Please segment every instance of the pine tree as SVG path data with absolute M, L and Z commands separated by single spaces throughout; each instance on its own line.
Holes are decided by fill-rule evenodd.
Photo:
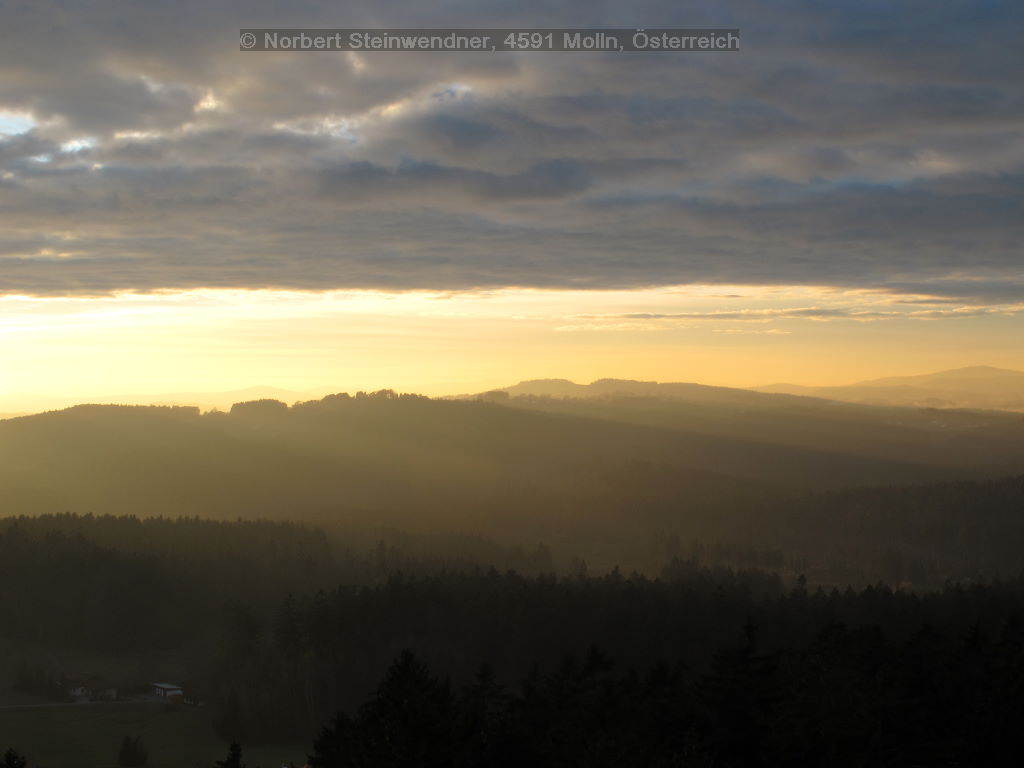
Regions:
M 432 676 L 424 664 L 409 651 L 404 651 L 392 665 L 375 694 L 360 710 L 354 721 L 340 715 L 331 728 L 323 730 L 314 745 L 314 754 L 310 756 L 310 765 L 316 768 L 332 768 L 341 764 L 353 768 L 391 768 L 447 766 L 453 764 L 455 749 L 455 703 L 449 684 Z
M 242 761 L 242 751 L 239 743 L 233 741 L 229 748 L 228 754 L 224 761 L 215 761 L 216 768 L 246 768 L 246 766 Z
M 770 735 L 770 724 L 777 696 L 777 666 L 775 658 L 756 653 L 756 628 L 749 618 L 744 628 L 744 643 L 733 651 L 716 653 L 713 658 L 712 674 L 704 680 L 703 693 L 719 764 L 730 767 L 757 768 L 768 763 L 765 755 Z

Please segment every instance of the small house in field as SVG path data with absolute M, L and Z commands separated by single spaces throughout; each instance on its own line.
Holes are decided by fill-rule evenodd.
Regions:
M 90 697 L 92 693 L 91 689 L 87 687 L 84 683 L 74 683 L 68 689 L 68 696 L 77 699 Z
M 102 686 L 102 681 L 94 675 L 81 673 L 62 674 L 63 687 L 67 696 L 74 699 L 90 699 L 95 698 L 97 690 Z
M 167 698 L 174 697 L 183 697 L 184 693 L 183 689 L 180 685 L 167 683 L 151 683 L 151 690 L 155 695 Z

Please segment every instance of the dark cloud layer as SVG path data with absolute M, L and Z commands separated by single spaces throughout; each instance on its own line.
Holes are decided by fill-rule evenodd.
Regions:
M 68 294 L 199 287 L 446 289 L 511 286 L 604 288 L 686 283 L 822 284 L 1005 303 L 1024 297 L 1024 52 L 1024 7 L 1014 2 L 921 2 L 643 3 L 376 3 L 340 11 L 336 2 L 250 3 L 191 0 L 183 3 L 0 2 L 0 132 L 3 114 L 31 114 L 35 128 L 0 136 L 0 293 Z M 629 26 L 737 26 L 744 50 L 734 54 L 253 54 L 237 50 L 239 26 Z

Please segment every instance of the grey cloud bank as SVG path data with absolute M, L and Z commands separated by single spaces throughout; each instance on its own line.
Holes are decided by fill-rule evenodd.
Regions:
M 471 4 L 378 4 L 339 12 L 335 4 L 310 2 L 281 9 L 270 3 L 185 2 L 179 6 L 0 2 L 0 113 L 31 114 L 34 128 L 0 137 L 0 292 L 47 295 L 215 287 L 450 289 L 510 286 L 599 288 L 688 283 L 812 284 L 871 288 L 996 303 L 1024 297 L 1024 53 L 1024 12 L 1019 3 L 703 3 L 686 9 L 670 3 L 541 5 Z M 726 56 L 678 57 L 639 54 L 311 53 L 248 55 L 237 50 L 239 27 L 338 25 L 353 26 L 545 27 L 622 25 L 739 27 L 744 49 Z

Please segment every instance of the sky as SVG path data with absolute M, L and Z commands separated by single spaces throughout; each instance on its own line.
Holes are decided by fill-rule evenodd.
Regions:
M 434 395 L 478 391 L 530 378 L 635 378 L 745 386 L 773 383 L 833 384 L 970 365 L 1024 368 L 1024 9 L 1020 2 L 808 2 L 373 2 L 11 2 L 0 0 L 0 394 L 10 410 L 31 396 L 212 391 L 262 385 L 323 392 L 389 387 Z M 740 29 L 741 51 L 705 53 L 240 52 L 240 27 L 542 28 L 547 27 L 727 27 Z

